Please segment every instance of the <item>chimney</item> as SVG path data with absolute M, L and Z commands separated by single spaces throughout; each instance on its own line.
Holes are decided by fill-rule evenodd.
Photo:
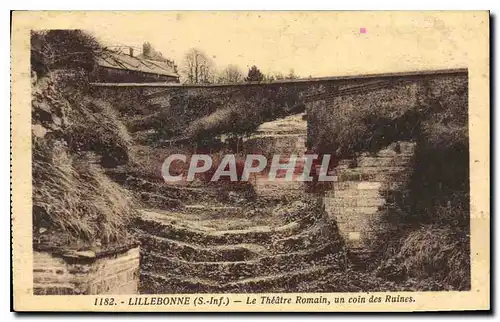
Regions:
M 133 48 L 131 47 L 129 47 L 129 54 L 132 58 L 134 56 L 133 53 Z

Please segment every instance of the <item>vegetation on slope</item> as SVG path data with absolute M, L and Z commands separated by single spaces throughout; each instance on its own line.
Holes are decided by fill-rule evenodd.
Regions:
M 170 97 L 169 108 L 145 115 L 136 116 L 128 125 L 131 131 L 155 130 L 159 134 L 154 140 L 185 138 L 199 143 L 208 138 L 217 138 L 223 135 L 243 136 L 252 132 L 262 123 L 295 113 L 303 111 L 305 107 L 298 97 L 298 93 L 285 87 L 257 87 L 241 89 L 199 89 L 192 93 L 186 91 L 172 92 Z
M 128 162 L 130 138 L 124 126 L 118 119 L 112 107 L 105 102 L 94 98 L 88 94 L 87 71 L 84 67 L 91 66 L 96 53 L 88 51 L 98 50 L 97 43 L 92 37 L 80 31 L 56 31 L 33 33 L 32 38 L 37 44 L 32 51 L 33 73 L 32 102 L 33 224 L 33 241 L 36 248 L 56 247 L 85 249 L 91 247 L 103 247 L 118 242 L 131 242 L 127 227 L 136 215 L 130 194 L 106 176 L 103 167 L 111 167 Z M 72 52 L 67 49 L 87 51 L 76 54 L 79 59 L 62 60 L 53 57 L 72 57 Z M 77 47 L 68 47 L 67 43 L 80 45 Z M 39 48 L 51 48 L 50 52 Z
M 402 140 L 417 141 L 415 172 L 409 187 L 409 192 L 398 199 L 400 211 L 395 217 L 403 227 L 396 241 L 387 243 L 380 252 L 386 254 L 380 261 L 379 274 L 399 280 L 410 278 L 428 279 L 430 283 L 453 289 L 466 289 L 470 288 L 469 233 L 469 179 L 467 81 L 465 77 L 440 78 L 424 80 L 419 83 L 408 85 L 403 84 L 363 94 L 336 98 L 333 106 L 316 106 L 308 112 L 309 128 L 309 143 L 313 151 L 333 154 L 334 163 L 342 159 L 354 157 L 365 151 L 377 151 L 391 143 Z

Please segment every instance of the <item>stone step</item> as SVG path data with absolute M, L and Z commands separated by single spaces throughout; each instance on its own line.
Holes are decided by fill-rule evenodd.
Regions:
M 162 253 L 188 261 L 235 261 L 250 260 L 268 254 L 268 251 L 263 247 L 251 244 L 238 244 L 206 247 L 194 244 L 182 242 L 166 238 L 142 233 L 138 232 L 137 234 L 141 244 L 141 248 L 151 251 Z
M 191 262 L 172 257 L 163 256 L 160 254 L 152 252 L 144 252 L 142 259 L 142 269 L 144 271 L 161 275 L 165 274 L 194 277 L 224 283 L 241 280 L 246 278 L 279 274 L 293 269 L 297 270 L 310 268 L 313 265 L 327 265 L 334 266 L 342 270 L 345 266 L 345 257 L 343 252 L 339 251 L 339 245 L 333 243 L 322 245 L 318 247 L 290 253 L 263 257 L 254 260 L 231 262 Z
M 250 232 L 266 233 L 273 230 L 284 233 L 291 229 L 297 229 L 296 224 L 306 225 L 309 222 L 314 222 L 314 216 L 308 214 L 307 218 L 298 218 L 292 219 L 298 223 L 292 223 L 289 218 L 274 216 L 271 210 L 262 208 L 258 210 L 232 207 L 219 207 L 207 206 L 202 209 L 194 210 L 186 204 L 183 208 L 165 210 L 159 209 L 144 209 L 140 210 L 142 221 L 154 221 L 150 226 L 154 224 L 161 229 L 162 225 L 166 225 L 167 232 L 178 228 L 211 233 L 216 238 L 222 235 L 230 234 L 234 235 L 252 233 Z
M 294 252 L 312 247 L 314 247 L 331 242 L 340 242 L 336 237 L 335 230 L 336 232 L 335 224 L 326 217 L 320 219 L 312 225 L 298 234 L 283 238 L 278 239 L 273 241 L 272 245 L 268 246 L 269 250 L 276 254 Z
M 173 199 L 176 199 L 186 204 L 198 204 L 204 200 L 209 200 L 213 205 L 222 203 L 218 201 L 219 195 L 217 190 L 208 188 L 192 187 L 170 185 L 161 181 L 161 178 L 155 182 L 130 175 L 122 174 L 112 175 L 112 178 L 116 180 L 130 190 L 140 193 L 146 192 L 155 194 Z
M 162 275 L 146 272 L 141 272 L 141 281 L 140 292 L 146 294 L 199 293 L 245 293 L 274 292 L 291 292 L 300 282 L 317 279 L 333 269 L 328 266 L 314 266 L 307 269 L 260 277 L 243 279 L 235 282 L 223 283 L 217 283 L 209 280 L 196 278 L 181 278 L 177 276 Z
M 147 192 L 138 192 L 139 197 L 145 206 L 163 209 L 181 209 L 186 206 L 179 200 L 155 193 Z
M 388 182 L 392 181 L 401 182 L 405 182 L 411 177 L 412 173 L 411 169 L 407 167 L 370 167 L 362 168 L 358 167 L 356 168 L 342 169 L 336 172 L 337 180 L 340 181 L 359 181 L 382 182 Z
M 410 163 L 413 159 L 413 155 L 409 154 L 401 154 L 394 156 L 379 156 L 375 157 L 369 156 L 362 156 L 357 159 L 357 167 L 368 168 L 375 167 L 375 168 L 398 167 L 403 167 Z
M 202 222 L 192 220 L 186 221 L 181 221 L 181 225 L 174 221 L 172 216 L 167 216 L 160 213 L 141 211 L 143 217 L 136 222 L 135 228 L 141 230 L 142 232 L 158 236 L 177 240 L 183 242 L 190 242 L 202 245 L 216 245 L 250 243 L 268 246 L 272 244 L 274 240 L 293 236 L 299 234 L 306 228 L 310 226 L 314 223 L 314 219 L 308 217 L 297 220 L 281 226 L 255 226 L 244 229 L 236 229 L 228 230 L 204 227 Z
M 225 292 L 236 293 L 252 293 L 271 292 L 275 293 L 280 292 L 293 292 L 298 284 L 303 281 L 308 281 L 316 279 L 333 269 L 331 267 L 318 265 L 307 269 L 289 272 L 274 275 L 245 279 L 237 282 L 227 283 L 224 287 Z

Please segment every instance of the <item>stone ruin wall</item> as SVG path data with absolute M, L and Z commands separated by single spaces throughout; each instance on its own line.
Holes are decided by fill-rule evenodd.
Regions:
M 267 158 L 269 167 L 274 155 L 280 155 L 280 163 L 288 163 L 291 155 L 297 156 L 296 164 L 296 168 L 300 169 L 304 162 L 302 158 L 307 150 L 306 144 L 307 134 L 307 121 L 303 119 L 304 113 L 293 115 L 278 120 L 264 123 L 257 129 L 256 133 L 245 142 L 244 146 L 245 154 L 262 154 Z M 303 197 L 305 188 L 304 183 L 296 180 L 286 181 L 282 177 L 279 170 L 276 180 L 272 181 L 268 181 L 268 173 L 265 171 L 261 173 L 252 175 L 249 180 L 252 184 L 257 195 L 273 199 L 295 199 Z M 284 171 L 280 172 L 284 175 Z
M 407 189 L 413 170 L 414 157 L 416 144 L 412 142 L 396 142 L 374 154 L 364 153 L 356 159 L 341 161 L 335 169 L 337 180 L 333 184 L 331 189 L 325 192 L 324 199 L 325 209 L 331 218 L 336 221 L 339 232 L 350 250 L 357 253 L 370 253 L 376 247 L 379 236 L 388 234 L 398 229 L 397 217 L 394 223 L 389 220 L 390 216 L 397 213 L 398 207 L 394 195 L 404 194 Z
M 358 259 L 369 257 L 376 249 L 390 234 L 398 229 L 401 223 L 398 219 L 398 204 L 395 196 L 402 195 L 407 191 L 409 181 L 413 172 L 416 143 L 409 141 L 395 142 L 375 153 L 362 152 L 352 159 L 340 161 L 334 171 L 337 180 L 323 190 L 323 200 L 325 209 L 331 219 L 336 222 L 338 230 L 350 252 L 357 255 Z M 318 135 L 323 135 L 325 131 L 334 131 L 328 124 L 328 119 L 318 118 L 314 113 L 321 111 L 320 115 L 328 115 L 328 109 L 356 109 L 367 104 L 377 104 L 379 109 L 391 106 L 415 106 L 419 103 L 418 96 L 422 91 L 421 82 L 410 83 L 406 82 L 402 84 L 380 86 L 375 89 L 346 95 L 326 97 L 309 103 L 307 112 L 312 115 L 308 123 L 308 144 L 314 143 Z
M 397 142 L 373 154 L 362 153 L 357 159 L 343 160 L 335 170 L 338 180 L 323 196 L 325 209 L 336 222 L 339 230 L 349 248 L 355 251 L 369 251 L 377 239 L 378 233 L 387 232 L 398 228 L 387 222 L 385 216 L 397 208 L 392 197 L 396 193 L 404 194 L 413 169 L 415 142 Z M 306 104 L 308 117 L 318 108 L 334 108 L 334 104 L 370 104 L 374 102 L 395 106 L 420 104 L 417 95 L 428 90 L 431 96 L 441 95 L 456 83 L 467 83 L 467 71 L 452 72 L 424 75 L 426 74 L 392 78 L 384 77 L 363 80 L 341 81 L 332 85 L 318 86 L 312 93 L 320 95 Z M 298 131 L 286 126 L 282 129 L 264 129 L 245 142 L 245 153 L 262 153 L 268 156 L 275 154 L 305 154 L 309 145 L 326 121 L 321 119 L 308 118 L 306 129 Z M 266 197 L 279 198 L 285 197 L 292 198 L 304 196 L 306 186 L 301 182 L 269 182 L 265 176 L 255 176 L 250 178 L 258 195 Z M 168 107 L 169 97 L 172 91 L 161 88 L 144 88 L 143 90 L 135 89 L 148 96 L 148 102 L 159 108 Z M 342 95 L 334 94 L 336 90 L 344 93 Z M 392 81 L 402 81 L 399 85 Z M 361 91 L 356 88 L 365 87 Z M 384 95 L 377 94 L 384 91 Z
M 33 272 L 33 294 L 38 295 L 81 295 L 104 294 L 137 294 L 139 279 L 139 268 L 140 254 L 138 245 L 130 248 L 113 251 L 103 254 L 96 253 L 89 251 L 57 255 L 50 252 L 40 251 L 34 251 L 33 256 L 34 267 Z

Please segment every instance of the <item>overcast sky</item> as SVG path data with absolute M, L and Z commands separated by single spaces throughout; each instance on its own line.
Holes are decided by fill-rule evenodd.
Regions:
M 167 58 L 172 58 L 181 66 L 184 53 L 192 47 L 201 49 L 214 59 L 218 67 L 222 68 L 228 64 L 236 64 L 245 71 L 252 65 L 256 65 L 265 73 L 287 73 L 292 67 L 299 76 L 325 76 L 449 68 L 464 67 L 468 65 L 467 53 L 462 44 L 474 37 L 468 27 L 462 23 L 460 13 L 450 13 L 437 17 L 428 13 L 411 14 L 374 13 L 318 12 L 296 13 L 290 12 L 225 12 L 221 13 L 209 12 L 174 12 L 111 13 L 103 14 L 95 13 L 80 17 L 73 25 L 92 31 L 105 45 L 128 45 L 141 48 L 144 41 L 148 41 Z M 365 28 L 366 32 L 361 32 L 361 28 Z

